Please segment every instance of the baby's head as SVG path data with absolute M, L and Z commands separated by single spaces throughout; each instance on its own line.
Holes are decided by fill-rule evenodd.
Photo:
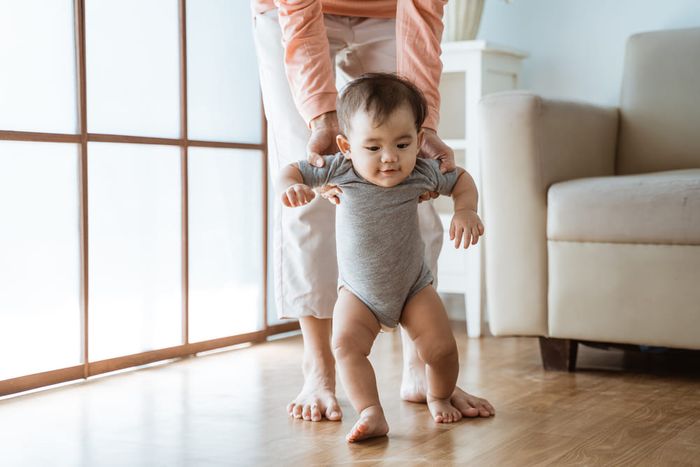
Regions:
M 417 156 L 423 140 L 423 132 L 421 128 L 426 116 L 426 102 L 421 92 L 412 83 L 393 74 L 372 73 L 364 75 L 346 85 L 339 96 L 337 106 L 338 119 L 341 133 L 337 138 L 337 145 L 347 158 L 351 159 L 354 169 L 364 178 L 374 184 L 386 187 L 398 185 L 410 175 L 415 165 Z

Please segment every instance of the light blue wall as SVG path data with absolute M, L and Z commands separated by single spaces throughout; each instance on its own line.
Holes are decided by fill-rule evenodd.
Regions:
M 622 75 L 625 41 L 631 35 L 638 32 L 700 26 L 700 0 L 512 0 L 510 4 L 502 0 L 487 0 L 477 38 L 523 50 L 530 55 L 523 63 L 520 87 L 549 97 L 581 100 L 604 105 L 617 105 L 619 98 L 619 92 Z

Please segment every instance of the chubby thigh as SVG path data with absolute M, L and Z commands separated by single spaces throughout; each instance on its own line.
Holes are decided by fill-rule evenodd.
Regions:
M 347 346 L 368 354 L 375 339 L 381 328 L 380 322 L 367 306 L 362 301 L 346 288 L 341 287 L 338 292 L 338 298 L 334 308 L 333 319 L 333 329 L 332 334 L 334 347 Z
M 456 351 L 456 344 L 445 308 L 436 290 L 431 284 L 422 289 L 409 299 L 404 308 L 400 322 L 401 326 L 409 335 L 416 345 L 420 357 L 427 363 L 434 361 L 441 355 L 449 354 Z

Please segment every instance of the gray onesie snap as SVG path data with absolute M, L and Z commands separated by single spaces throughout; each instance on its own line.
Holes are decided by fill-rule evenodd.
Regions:
M 339 154 L 324 157 L 325 167 L 318 168 L 304 161 L 297 163 L 305 184 L 311 187 L 333 184 L 341 187 L 340 202 L 336 211 L 336 239 L 339 276 L 338 286 L 346 288 L 366 305 L 383 325 L 394 328 L 398 325 L 404 305 L 415 294 L 433 281 L 433 276 L 424 261 L 424 245 L 420 233 L 417 208 L 419 195 L 427 191 L 436 191 L 443 195 L 450 195 L 459 175 L 456 170 L 442 175 L 439 169 L 439 161 L 418 158 L 414 169 L 408 178 L 398 185 L 388 188 L 372 184 L 356 173 L 350 160 Z

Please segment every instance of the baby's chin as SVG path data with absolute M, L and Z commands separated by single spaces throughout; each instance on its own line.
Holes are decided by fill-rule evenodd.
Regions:
M 374 175 L 370 181 L 374 184 L 379 186 L 388 188 L 396 186 L 403 182 L 409 176 L 399 171 L 395 171 L 388 174 L 379 172 L 374 174 Z

